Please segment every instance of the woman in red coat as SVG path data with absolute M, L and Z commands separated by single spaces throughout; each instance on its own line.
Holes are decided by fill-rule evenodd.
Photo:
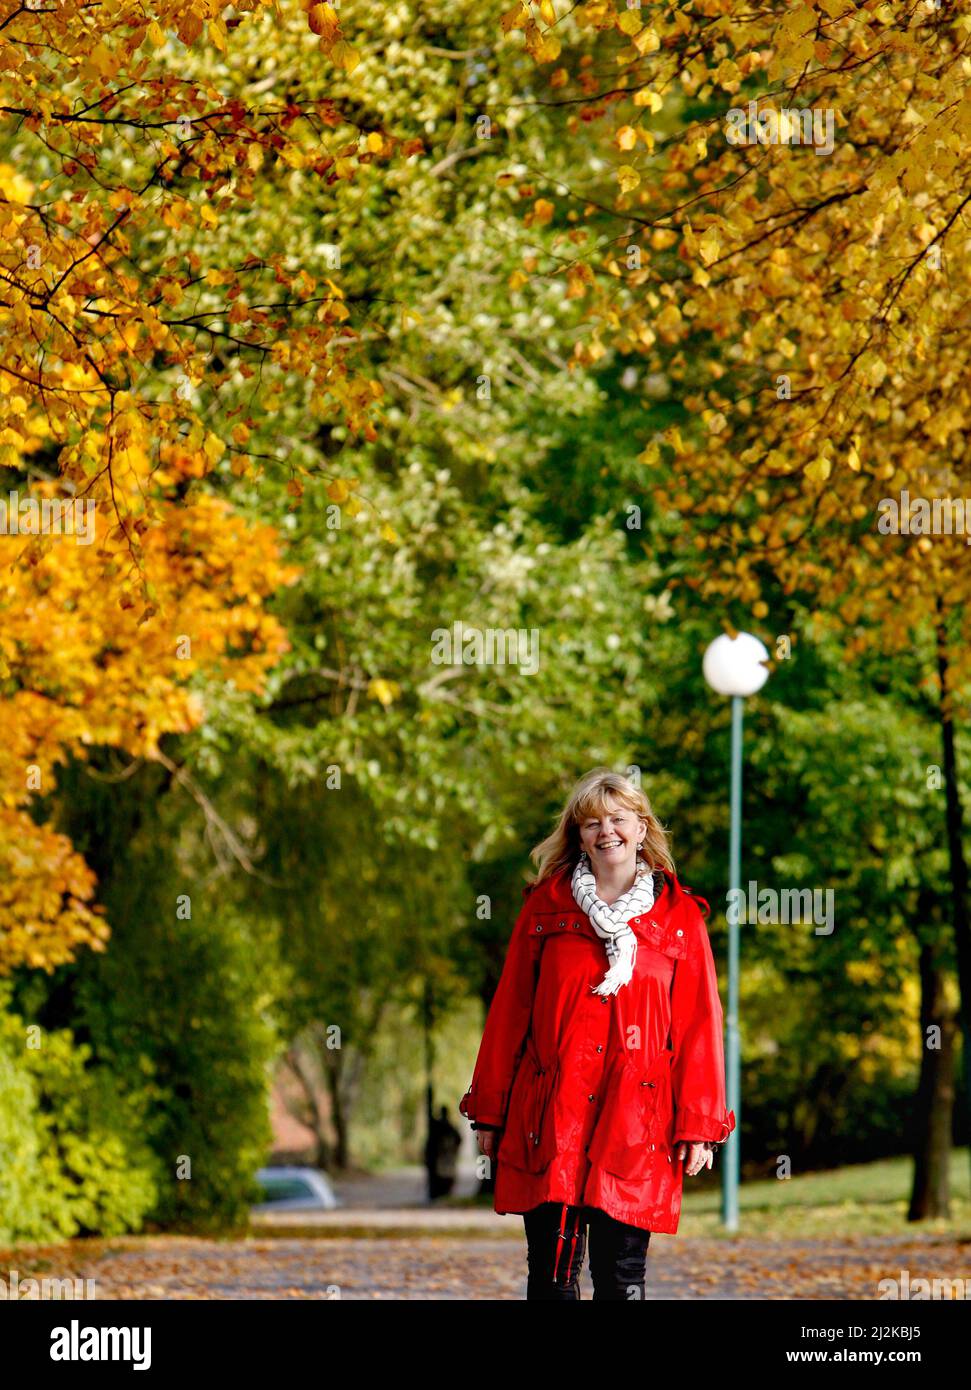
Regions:
M 488 1014 L 470 1088 L 459 1107 L 473 1123 L 481 1152 L 496 1162 L 495 1211 L 524 1214 L 528 1265 L 527 1298 L 579 1299 L 578 1278 L 588 1238 L 595 1299 L 643 1299 L 647 1248 L 651 1231 L 677 1233 L 683 1177 L 711 1167 L 715 1150 L 735 1128 L 735 1114 L 726 1110 L 721 1008 L 714 963 L 704 919 L 709 905 L 677 882 L 664 830 L 643 793 L 624 776 L 597 768 L 576 784 L 554 832 L 531 852 L 538 869 L 513 929 L 504 968 Z

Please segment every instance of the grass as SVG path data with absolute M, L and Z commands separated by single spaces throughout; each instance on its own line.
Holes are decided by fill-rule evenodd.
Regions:
M 768 1237 L 878 1235 L 908 1235 L 936 1234 L 971 1241 L 971 1169 L 968 1149 L 955 1149 L 951 1154 L 950 1171 L 951 1215 L 947 1220 L 907 1221 L 914 1162 L 906 1156 L 780 1179 L 773 1178 L 745 1181 L 739 1188 L 739 1234 Z M 713 1182 L 693 1192 L 688 1178 L 679 1234 L 712 1236 L 723 1234 L 721 1223 L 721 1185 Z

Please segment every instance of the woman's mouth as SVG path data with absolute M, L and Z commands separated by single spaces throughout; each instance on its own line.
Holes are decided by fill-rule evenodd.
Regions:
M 599 843 L 596 847 L 601 850 L 610 850 L 623 847 L 623 842 L 618 839 L 615 839 Z

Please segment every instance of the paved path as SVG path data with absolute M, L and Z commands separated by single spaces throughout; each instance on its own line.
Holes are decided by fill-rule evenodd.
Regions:
M 350 1177 L 344 1176 L 331 1179 L 331 1184 L 343 1207 L 350 1210 L 384 1208 L 428 1207 L 426 1170 L 416 1164 Z M 461 1163 L 458 1168 L 453 1194 L 457 1198 L 470 1197 L 478 1191 L 479 1184 L 472 1163 Z
M 165 1236 L 89 1241 L 2 1253 L 3 1266 L 17 1269 L 21 1281 L 30 1276 L 95 1278 L 97 1299 L 170 1299 L 521 1300 L 525 1294 L 524 1247 L 519 1219 L 492 1217 L 496 1234 L 356 1237 L 323 1235 L 223 1241 Z M 971 1293 L 971 1246 L 944 1237 L 874 1237 L 783 1241 L 653 1236 L 648 1263 L 649 1300 L 732 1300 L 877 1299 L 881 1278 L 953 1278 L 963 1276 Z M 581 1294 L 588 1299 L 592 1290 L 584 1270 Z

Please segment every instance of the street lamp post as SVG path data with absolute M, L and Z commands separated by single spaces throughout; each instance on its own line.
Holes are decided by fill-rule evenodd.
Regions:
M 732 697 L 730 795 L 729 888 L 732 894 L 741 887 L 741 808 L 743 699 L 760 689 L 768 676 L 768 651 L 759 639 L 747 633 L 739 633 L 733 638 L 723 633 L 709 645 L 703 658 L 703 674 L 716 693 Z M 737 911 L 728 914 L 728 1006 L 725 1023 L 726 1090 L 728 1109 L 734 1111 L 736 1126 L 724 1147 L 722 1217 L 725 1229 L 737 1232 L 741 1125 L 740 1094 L 739 971 L 739 927 Z M 737 895 L 728 899 L 737 902 Z

